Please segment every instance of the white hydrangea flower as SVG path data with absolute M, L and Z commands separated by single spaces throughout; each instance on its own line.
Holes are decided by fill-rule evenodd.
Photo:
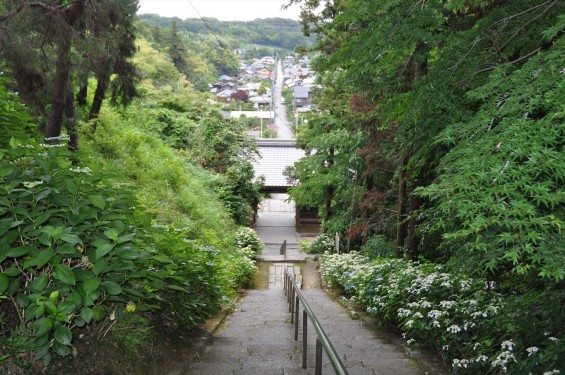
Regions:
M 501 347 L 504 349 L 508 349 L 510 351 L 514 350 L 513 349 L 514 344 L 515 345 L 512 341 L 513 340 L 507 340 L 503 342 L 502 341 Z
M 447 331 L 455 334 L 456 333 L 460 332 L 461 330 L 461 328 L 457 325 L 451 325 L 451 326 L 447 328 Z

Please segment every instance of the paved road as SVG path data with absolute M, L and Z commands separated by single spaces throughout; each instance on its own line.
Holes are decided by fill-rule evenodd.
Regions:
M 275 124 L 277 131 L 277 139 L 295 139 L 294 135 L 290 127 L 291 122 L 289 120 L 286 111 L 286 105 L 281 104 L 282 92 L 282 88 L 284 81 L 282 66 L 281 60 L 278 60 L 277 65 L 277 70 L 276 79 L 274 87 L 273 98 L 275 114 Z

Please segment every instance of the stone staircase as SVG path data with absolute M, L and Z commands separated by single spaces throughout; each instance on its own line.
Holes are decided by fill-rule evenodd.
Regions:
M 202 355 L 196 358 L 190 363 L 182 374 L 201 375 L 271 375 L 309 374 L 301 369 L 300 364 L 301 352 L 299 343 L 293 340 L 293 327 L 290 323 L 287 304 L 282 290 L 251 290 L 238 304 L 235 312 L 228 317 L 223 327 L 216 332 L 210 343 L 205 349 Z
M 295 280 L 297 284 L 300 289 L 302 288 L 302 282 L 303 278 L 300 267 L 293 264 L 295 263 L 273 263 L 269 268 L 269 289 L 274 290 L 283 290 L 284 286 L 284 272 L 286 269 L 290 273 L 294 275 Z
M 180 374 L 207 375 L 303 375 L 314 374 L 315 358 L 315 332 L 310 323 L 308 329 L 308 365 L 306 369 L 301 369 L 302 347 L 302 313 L 300 317 L 298 341 L 294 341 L 294 325 L 290 323 L 290 316 L 283 290 L 271 289 L 269 290 L 251 290 L 238 304 L 234 313 L 228 317 L 223 327 L 216 332 L 209 345 L 204 349 L 203 353 L 192 360 Z M 322 289 L 309 289 L 302 292 L 343 361 L 350 375 L 387 375 L 446 374 L 442 370 L 432 366 L 421 367 L 393 343 L 369 330 L 358 320 L 349 318 L 348 311 L 331 299 Z M 323 374 L 333 374 L 334 371 L 324 352 L 323 359 Z M 284 267 L 294 267 L 285 263 Z

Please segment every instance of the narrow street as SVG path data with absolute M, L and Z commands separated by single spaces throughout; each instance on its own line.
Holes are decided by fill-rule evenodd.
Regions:
M 277 132 L 277 139 L 293 139 L 295 138 L 291 128 L 291 123 L 288 118 L 286 111 L 286 105 L 282 103 L 282 89 L 284 81 L 284 76 L 282 67 L 282 63 L 279 59 L 277 62 L 277 70 L 275 83 L 273 89 L 273 100 L 275 124 Z

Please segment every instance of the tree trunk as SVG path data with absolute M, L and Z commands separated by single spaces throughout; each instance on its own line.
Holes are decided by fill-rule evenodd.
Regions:
M 67 83 L 69 79 L 71 67 L 71 56 L 70 52 L 71 48 L 71 35 L 69 30 L 61 31 L 62 36 L 58 44 L 57 53 L 56 72 L 54 82 L 52 101 L 52 112 L 45 131 L 45 138 L 58 137 L 61 133 L 62 123 L 65 107 L 67 88 Z
M 75 107 L 73 95 L 73 88 L 72 79 L 68 79 L 67 92 L 65 106 L 65 116 L 67 120 L 66 125 L 68 133 L 70 137 L 69 144 L 69 148 L 73 151 L 78 151 L 78 136 L 77 123 L 75 113 Z
M 419 196 L 413 195 L 411 201 L 410 209 L 410 213 L 408 223 L 407 245 L 409 258 L 415 261 L 419 254 L 418 248 L 419 240 L 418 236 L 416 234 L 416 230 L 418 222 L 417 216 L 415 214 L 422 204 L 422 200 Z
M 325 190 L 325 210 L 324 221 L 329 219 L 330 218 L 332 214 L 332 210 L 331 206 L 334 193 L 334 187 L 332 186 L 327 186 Z M 332 167 L 334 163 L 334 149 L 330 147 L 329 152 L 329 157 L 327 161 L 328 165 L 328 169 Z
M 86 82 L 82 82 L 81 80 L 79 90 L 77 94 L 77 104 L 82 107 L 86 106 L 88 91 L 88 83 Z
M 45 138 L 60 137 L 67 96 L 67 84 L 69 80 L 71 69 L 71 59 L 72 27 L 84 11 L 84 4 L 85 0 L 73 3 L 65 10 L 64 19 L 64 26 L 59 29 L 59 39 L 57 45 L 57 54 L 56 69 L 52 99 L 52 113 L 45 129 Z
M 405 241 L 407 233 L 407 224 L 405 220 L 406 216 L 406 198 L 407 194 L 406 177 L 406 173 L 404 169 L 406 165 L 408 160 L 408 156 L 405 156 L 403 161 L 399 175 L 399 183 L 397 197 L 398 201 L 397 220 L 396 252 L 397 257 L 401 258 L 404 254 L 403 250 L 405 245 Z
M 110 69 L 104 69 L 104 71 L 97 77 L 98 79 L 97 85 L 92 104 L 89 116 L 89 119 L 93 119 L 98 117 L 108 86 L 109 82 L 110 74 Z

